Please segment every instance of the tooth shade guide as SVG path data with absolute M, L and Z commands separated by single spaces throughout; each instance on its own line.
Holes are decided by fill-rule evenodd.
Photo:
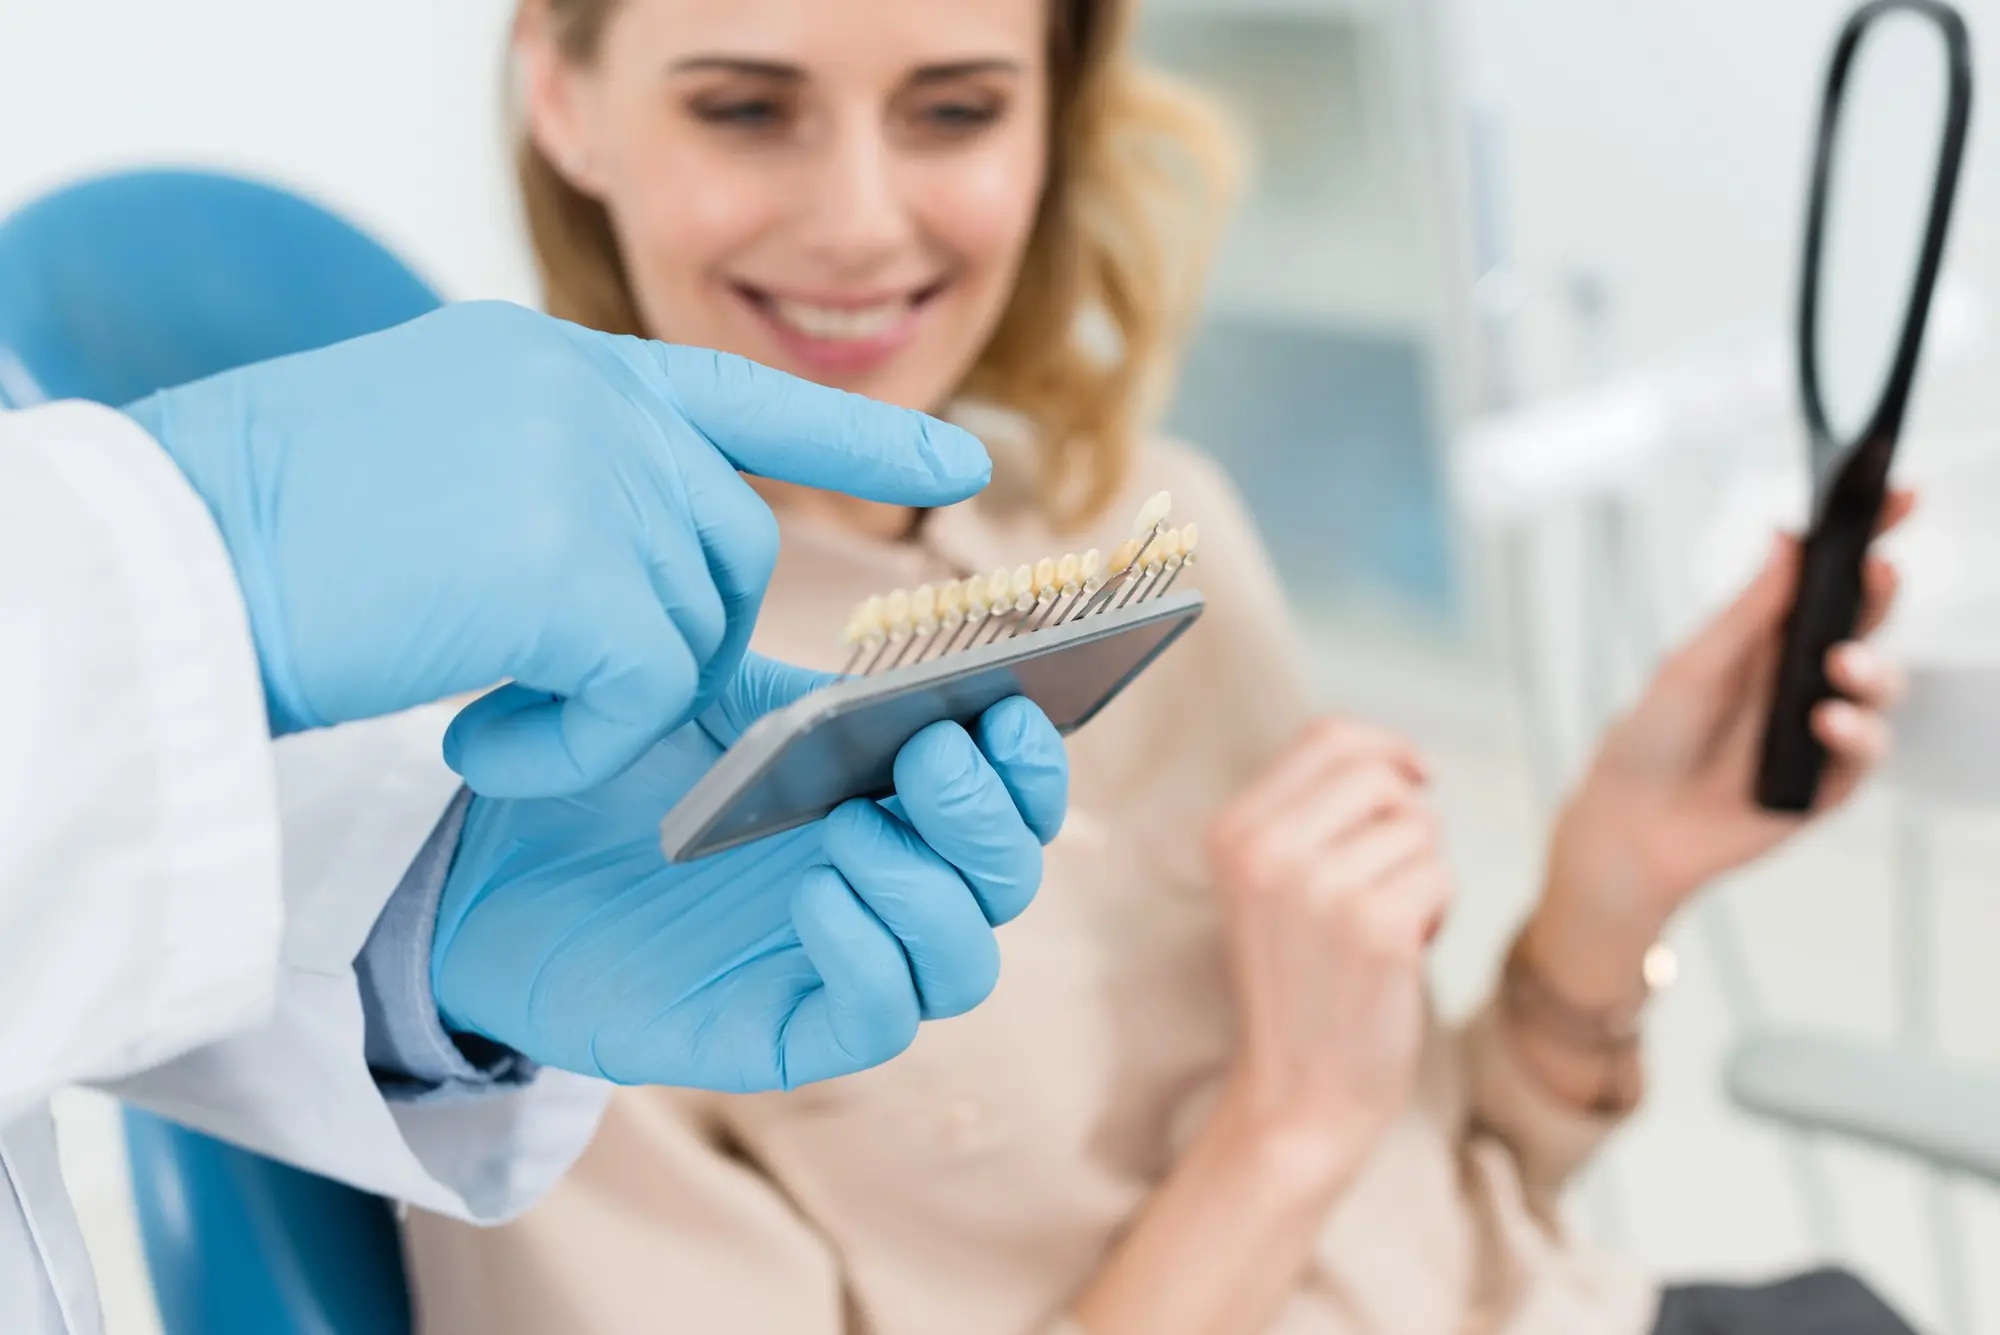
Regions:
M 901 747 L 927 724 L 950 719 L 969 726 L 995 702 L 1019 694 L 1041 707 L 1061 733 L 1084 727 L 1201 616 L 1201 595 L 1183 591 L 1172 599 L 1037 633 L 1018 644 L 1008 643 L 828 686 L 767 715 L 731 747 L 661 822 L 661 847 L 668 859 L 680 864 L 805 825 L 851 800 L 878 798 L 893 789 L 894 760 Z
M 1170 498 L 1164 491 L 1148 499 L 1133 525 L 1133 536 L 1118 543 L 1107 562 L 1097 549 L 1055 557 L 937 586 L 925 585 L 868 600 L 852 614 L 840 638 L 855 649 L 848 672 L 860 663 L 862 674 L 915 665 L 1157 599 L 1169 591 L 1183 568 L 1195 561 L 1197 526 L 1167 527 Z M 878 646 L 871 659 L 866 652 L 871 644 Z

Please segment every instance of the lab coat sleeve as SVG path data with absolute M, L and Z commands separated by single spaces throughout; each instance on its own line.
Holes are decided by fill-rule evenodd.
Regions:
M 391 1104 L 370 1073 L 355 962 L 374 922 L 460 786 L 440 757 L 448 705 L 270 742 L 253 647 L 229 557 L 203 505 L 156 443 L 126 417 L 95 405 L 61 404 L 0 417 L 0 1111 L 25 1107 L 65 1084 L 94 1081 L 141 1107 L 315 1172 L 466 1219 L 497 1220 L 525 1207 L 587 1144 L 608 1091 L 596 1082 L 554 1071 L 475 1099 Z
M 65 403 L 0 416 L 0 1120 L 67 1084 L 141 1069 L 270 1013 L 281 945 L 278 833 L 271 758 L 255 654 L 228 554 L 203 505 L 156 443 L 121 414 L 91 404 Z
M 415 1101 L 390 1097 L 368 1066 L 366 1020 L 355 967 L 378 917 L 456 797 L 461 781 L 442 761 L 442 735 L 456 709 L 442 705 L 285 738 L 276 745 L 286 923 L 275 1016 L 271 1022 L 109 1087 L 117 1096 L 259 1153 L 400 1201 L 482 1224 L 507 1219 L 527 1207 L 569 1167 L 595 1132 L 610 1086 L 547 1068 L 526 1084 L 499 1084 L 477 1097 Z

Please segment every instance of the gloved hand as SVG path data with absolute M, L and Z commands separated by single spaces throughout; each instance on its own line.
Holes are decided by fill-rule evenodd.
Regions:
M 906 505 L 944 505 L 979 491 L 991 471 L 984 449 L 969 434 L 921 415 L 808 383 L 725 354 L 600 334 L 500 302 L 455 305 L 379 334 L 234 371 L 155 395 L 125 409 L 174 459 L 216 518 L 244 591 L 274 735 L 397 711 L 508 681 L 460 713 L 446 740 L 446 757 L 475 791 L 500 796 L 577 792 L 612 777 L 706 705 L 739 664 L 777 554 L 776 522 L 736 470 Z
M 850 801 L 816 824 L 686 865 L 667 864 L 659 843 L 659 819 L 751 721 L 826 679 L 751 654 L 716 705 L 610 783 L 574 798 L 472 801 L 440 907 L 431 956 L 433 992 L 447 1028 L 497 1041 L 539 1062 L 623 1083 L 653 1083 L 739 1092 L 785 1088 L 854 1072 L 893 1058 L 912 1041 L 920 1019 L 956 1015 L 981 1002 L 998 979 L 995 927 L 1021 912 L 1040 885 L 1042 843 L 1054 837 L 1066 810 L 1068 767 L 1062 742 L 1042 711 L 1018 696 L 992 707 L 971 734 L 954 724 L 935 724 L 905 745 L 895 764 L 896 802 Z

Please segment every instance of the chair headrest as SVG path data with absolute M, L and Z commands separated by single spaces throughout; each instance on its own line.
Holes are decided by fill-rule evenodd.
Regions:
M 246 363 L 318 347 L 406 321 L 441 304 L 437 293 L 386 247 L 332 211 L 283 189 L 238 177 L 198 170 L 145 170 L 109 174 L 63 188 L 27 205 L 0 223 L 0 396 L 18 406 L 35 398 L 85 398 L 116 405 Z

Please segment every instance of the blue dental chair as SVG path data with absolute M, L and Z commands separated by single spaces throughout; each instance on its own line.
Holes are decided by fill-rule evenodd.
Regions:
M 114 405 L 242 364 L 324 345 L 406 321 L 440 305 L 440 298 L 388 250 L 327 210 L 270 186 L 202 171 L 116 173 L 56 191 L 0 221 L 0 407 L 24 407 L 43 399 L 82 398 Z M 166 1335 L 408 1335 L 412 1321 L 395 1220 L 382 1200 L 241 1150 L 129 1108 L 123 1122 L 144 1247 Z

